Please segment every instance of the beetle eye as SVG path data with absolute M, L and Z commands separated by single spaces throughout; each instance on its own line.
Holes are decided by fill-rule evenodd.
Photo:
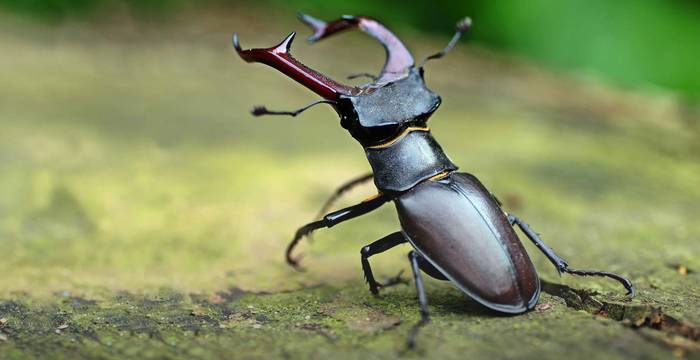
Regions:
M 423 77 L 424 79 L 424 69 L 423 67 L 419 67 L 419 73 L 422 79 Z

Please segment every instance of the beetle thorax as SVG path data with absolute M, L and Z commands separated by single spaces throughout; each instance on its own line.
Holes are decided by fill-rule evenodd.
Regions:
M 337 109 L 341 117 L 341 124 L 364 146 L 370 146 L 380 144 L 391 139 L 410 127 L 425 126 L 428 118 L 437 108 L 441 101 L 438 95 L 426 87 L 421 70 L 412 67 L 409 71 L 407 76 L 397 81 L 379 85 L 373 84 L 363 88 L 359 95 L 342 97 Z

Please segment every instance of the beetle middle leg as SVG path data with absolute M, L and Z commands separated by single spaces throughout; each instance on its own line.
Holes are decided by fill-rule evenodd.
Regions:
M 630 280 L 620 275 L 611 272 L 588 270 L 581 270 L 569 268 L 567 262 L 556 254 L 549 246 L 544 243 L 536 232 L 529 227 L 529 225 L 514 215 L 508 215 L 508 219 L 511 225 L 517 224 L 518 226 L 526 235 L 545 255 L 556 267 L 559 272 L 570 273 L 568 274 L 583 276 L 598 276 L 611 278 L 621 283 L 629 293 L 626 294 L 633 298 L 636 293 L 635 287 Z
M 413 326 L 409 334 L 407 342 L 407 346 L 410 348 L 415 348 L 415 338 L 419 330 L 430 321 L 428 309 L 428 304 L 422 277 L 420 271 L 419 259 L 422 257 L 415 251 L 411 251 L 408 255 L 410 261 L 419 301 L 420 308 L 421 320 Z
M 325 213 L 327 213 L 334 203 L 345 193 L 349 191 L 355 187 L 373 179 L 373 173 L 368 173 L 352 179 L 344 183 L 334 191 L 334 193 L 328 198 L 319 211 L 316 217 L 317 219 L 322 217 Z
M 296 232 L 294 237 L 287 247 L 286 254 L 286 262 L 290 265 L 298 269 L 298 259 L 292 258 L 292 252 L 304 236 L 308 235 L 315 230 L 325 227 L 329 228 L 340 223 L 368 213 L 378 208 L 392 198 L 381 193 L 360 203 L 340 210 L 335 211 L 326 215 L 320 220 L 309 223 L 299 228 Z
M 361 250 L 361 260 L 364 276 L 372 294 L 378 295 L 379 289 L 401 283 L 404 281 L 400 278 L 401 272 L 395 277 L 391 279 L 385 284 L 381 284 L 375 280 L 368 258 L 372 256 L 386 251 L 407 241 L 403 233 L 399 231 L 386 236 L 383 238 L 376 241 L 369 245 L 364 246 Z

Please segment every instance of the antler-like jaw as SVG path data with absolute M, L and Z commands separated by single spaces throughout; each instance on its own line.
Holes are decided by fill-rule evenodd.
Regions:
M 331 100 L 338 100 L 341 95 L 354 95 L 359 93 L 359 89 L 341 84 L 314 70 L 307 67 L 294 58 L 290 53 L 291 44 L 295 36 L 295 32 L 292 32 L 279 44 L 273 47 L 263 49 L 259 48 L 255 49 L 243 50 L 240 45 L 237 34 L 233 33 L 233 46 L 240 57 L 247 62 L 257 62 L 266 64 L 278 70 L 311 90 L 326 99 Z
M 314 33 L 307 39 L 312 43 L 342 31 L 350 29 L 359 29 L 369 34 L 381 42 L 387 53 L 387 58 L 384 66 L 377 81 L 379 83 L 385 83 L 397 80 L 407 75 L 408 71 L 414 64 L 414 59 L 403 43 L 390 31 L 379 22 L 374 19 L 363 16 L 342 16 L 341 18 L 331 22 L 326 22 L 308 15 L 303 14 L 299 14 L 299 19 L 313 29 Z

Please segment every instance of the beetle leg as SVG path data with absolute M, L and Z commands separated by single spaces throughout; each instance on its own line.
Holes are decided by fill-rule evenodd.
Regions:
M 370 291 L 375 295 L 378 295 L 380 288 L 402 283 L 404 281 L 400 278 L 401 272 L 395 278 L 391 279 L 385 284 L 378 283 L 375 279 L 368 259 L 372 256 L 386 251 L 407 241 L 402 232 L 398 231 L 386 236 L 383 238 L 376 241 L 369 245 L 363 247 L 360 252 L 362 267 L 365 279 L 369 286 Z
M 294 117 L 306 110 L 316 105 L 321 104 L 337 104 L 337 101 L 327 100 L 319 100 L 311 103 L 301 108 L 294 111 L 272 111 L 268 110 L 265 106 L 255 106 L 251 111 L 252 116 L 272 115 L 288 115 Z
M 321 208 L 317 214 L 315 218 L 320 220 L 326 212 L 327 213 L 335 202 L 345 193 L 349 191 L 356 186 L 373 179 L 373 173 L 368 173 L 358 177 L 354 178 L 343 184 L 338 188 L 335 191 L 326 201 Z M 311 242 L 313 239 L 312 234 L 308 234 L 307 238 Z
M 377 284 L 382 288 L 390 287 L 396 285 L 400 284 L 404 284 L 408 285 L 408 280 L 404 279 L 402 276 L 404 272 L 404 269 L 401 269 L 396 275 L 392 277 L 387 279 L 386 282 Z
M 294 237 L 287 247 L 286 254 L 286 260 L 289 265 L 299 269 L 298 259 L 293 258 L 291 254 L 303 237 L 318 229 L 325 227 L 329 228 L 340 223 L 368 213 L 378 208 L 392 198 L 380 193 L 376 196 L 366 200 L 358 204 L 327 214 L 320 220 L 309 223 L 303 226 L 297 230 Z
M 529 227 L 529 225 L 514 215 L 508 215 L 508 219 L 511 225 L 516 224 L 527 236 L 545 255 L 556 267 L 559 272 L 570 273 L 568 274 L 583 276 L 598 276 L 611 278 L 621 283 L 629 293 L 626 294 L 633 298 L 636 293 L 635 287 L 629 279 L 614 273 L 602 271 L 584 270 L 572 269 L 568 267 L 568 263 L 562 258 L 557 255 L 549 246 L 544 243 L 536 232 Z
M 328 211 L 334 203 L 336 201 L 345 193 L 349 191 L 356 186 L 366 182 L 374 178 L 372 173 L 368 173 L 361 176 L 352 179 L 343 184 L 338 188 L 334 192 L 326 201 L 321 208 L 318 213 L 316 217 L 317 219 L 322 218 L 323 215 L 328 212 Z
M 407 255 L 411 263 L 411 267 L 413 274 L 419 301 L 421 317 L 421 320 L 412 327 L 407 341 L 407 345 L 410 349 L 415 347 L 415 338 L 421 327 L 425 325 L 430 321 L 428 309 L 428 304 L 422 277 L 420 273 L 419 264 L 418 260 L 420 256 L 417 252 L 412 251 Z

